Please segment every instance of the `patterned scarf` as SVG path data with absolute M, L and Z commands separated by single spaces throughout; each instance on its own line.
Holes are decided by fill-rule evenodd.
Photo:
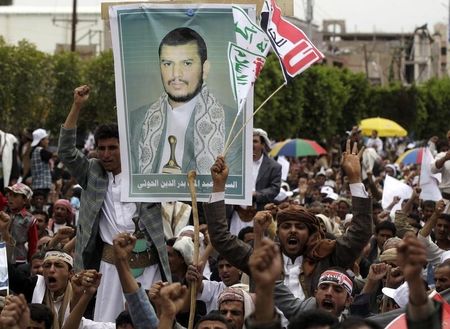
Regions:
M 194 150 L 194 158 L 185 163 L 185 161 L 181 164 L 183 172 L 193 167 L 200 174 L 208 174 L 210 169 L 216 158 L 223 150 L 225 137 L 225 116 L 223 107 L 209 91 L 205 85 L 203 85 L 196 102 L 193 114 L 193 136 L 189 136 L 190 127 L 188 127 L 185 137 L 185 151 L 186 149 L 186 143 L 193 143 Z M 154 103 L 150 107 L 145 116 L 139 144 L 140 173 L 146 174 L 151 173 L 157 173 L 159 170 L 159 158 L 162 153 L 161 145 L 161 137 L 165 139 L 166 124 L 166 114 L 169 109 L 168 95 L 164 94 Z M 194 164 L 189 168 L 185 168 L 185 165 Z M 182 157 L 186 159 L 186 153 Z
M 279 225 L 285 221 L 298 221 L 303 223 L 308 227 L 309 233 L 309 237 L 306 243 L 306 249 L 303 255 L 304 259 L 302 264 L 304 273 L 306 276 L 310 276 L 318 262 L 330 255 L 335 250 L 336 244 L 335 240 L 326 239 L 325 235 L 320 226 L 319 219 L 303 207 L 296 205 L 288 205 L 282 204 L 276 215 L 277 221 L 277 225 Z
M 51 292 L 46 288 L 44 299 L 44 304 L 48 306 L 52 310 L 53 314 L 53 324 L 52 329 L 62 329 L 65 318 L 65 315 L 68 309 L 72 296 L 72 287 L 70 281 L 67 286 L 63 296 L 61 296 L 63 299 L 60 307 L 57 313 L 56 312 L 57 309 L 54 304 L 55 302 Z M 69 311 L 70 313 L 70 308 Z

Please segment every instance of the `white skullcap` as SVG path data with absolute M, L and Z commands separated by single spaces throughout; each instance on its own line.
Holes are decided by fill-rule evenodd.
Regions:
M 187 265 L 191 265 L 193 264 L 194 244 L 191 238 L 186 236 L 182 236 L 184 237 L 179 237 L 173 246 L 174 249 L 181 253 L 182 256 L 186 264 Z

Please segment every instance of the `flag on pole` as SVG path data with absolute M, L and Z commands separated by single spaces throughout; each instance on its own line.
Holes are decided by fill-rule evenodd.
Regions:
M 1 243 L 0 241 L 0 290 L 9 290 L 9 286 L 8 269 L 7 255 L 6 248 L 6 243 L 2 241 Z
M 318 61 L 325 57 L 313 44 L 302 30 L 282 17 L 280 8 L 276 4 L 275 0 L 265 0 L 261 15 L 261 27 L 265 32 L 269 38 L 272 47 L 278 57 L 283 70 L 284 78 L 287 83 L 297 75 L 301 73 Z
M 428 147 L 425 147 L 423 153 L 421 166 L 420 177 L 420 186 L 422 190 L 420 196 L 421 199 L 425 200 L 429 200 L 438 201 L 442 199 L 442 196 L 438 186 L 440 177 L 440 174 L 433 175 L 431 172 L 431 165 L 434 160 L 434 158 L 431 153 Z
M 238 116 L 242 109 L 249 92 L 254 84 L 265 63 L 266 57 L 270 47 L 270 42 L 263 30 L 253 22 L 244 10 L 240 6 L 232 5 L 236 36 L 236 43 L 230 42 L 228 48 L 228 57 L 230 76 L 234 97 L 238 104 Z

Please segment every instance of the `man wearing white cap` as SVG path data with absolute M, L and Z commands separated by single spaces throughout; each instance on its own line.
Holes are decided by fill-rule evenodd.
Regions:
M 52 158 L 53 154 L 47 150 L 49 143 L 48 132 L 41 128 L 35 130 L 32 134 L 33 140 L 31 144 L 32 148 L 31 155 L 31 160 L 32 188 L 34 190 L 40 190 L 47 196 L 50 190 L 52 181 L 51 180 L 51 175 L 49 161 Z
M 257 210 L 263 210 L 265 205 L 274 201 L 275 197 L 280 193 L 281 181 L 281 165 L 266 155 L 270 150 L 270 141 L 267 132 L 259 128 L 253 129 L 253 149 L 252 184 L 252 197 L 253 207 L 245 207 L 237 206 L 232 215 L 230 226 L 230 233 L 237 235 L 241 229 L 247 226 L 252 226 L 252 220 Z
M 250 295 L 244 290 L 240 288 L 232 287 L 227 287 L 222 291 L 218 297 L 218 307 L 219 311 L 235 329 L 246 329 L 244 321 L 246 317 L 250 315 L 254 310 L 255 306 L 253 301 Z

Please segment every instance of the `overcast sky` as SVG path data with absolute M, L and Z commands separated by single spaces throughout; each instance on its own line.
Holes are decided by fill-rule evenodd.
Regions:
M 322 19 L 345 19 L 347 31 L 370 32 L 376 31 L 381 32 L 406 32 L 413 31 L 415 27 L 428 23 L 428 27 L 432 30 L 434 24 L 438 22 L 448 22 L 448 4 L 449 0 L 313 0 L 314 6 L 314 22 L 322 26 Z M 300 17 L 304 17 L 306 5 L 306 0 L 295 0 L 295 14 Z
M 314 23 L 322 26 L 322 19 L 345 19 L 347 31 L 371 32 L 375 31 L 382 32 L 404 32 L 413 31 L 415 27 L 428 23 L 430 29 L 432 30 L 433 25 L 438 22 L 447 22 L 448 18 L 448 3 L 450 0 L 313 0 L 314 6 Z M 71 6 L 73 0 L 39 0 L 39 5 L 56 6 Z M 305 9 L 307 0 L 295 0 L 295 14 L 300 18 L 304 18 Z M 77 0 L 79 6 L 87 6 L 98 5 L 103 1 L 99 0 Z M 37 0 L 14 0 L 14 5 L 31 5 L 36 6 Z

